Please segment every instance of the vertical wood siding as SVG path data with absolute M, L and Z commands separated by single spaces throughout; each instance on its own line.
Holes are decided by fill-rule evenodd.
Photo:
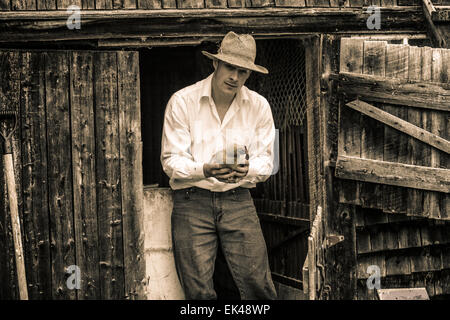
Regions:
M 118 57 L 118 70 L 122 70 L 118 75 L 118 81 L 119 85 L 118 92 L 120 147 L 120 163 L 122 187 L 122 203 L 123 237 L 125 271 L 125 294 L 130 300 L 144 296 L 143 288 L 140 282 L 145 276 L 143 251 L 144 233 L 139 227 L 143 225 L 143 196 L 142 158 L 141 113 L 140 108 L 130 108 L 130 106 L 140 106 L 140 92 L 134 89 L 140 87 L 139 57 L 137 52 L 119 52 Z
M 68 289 L 66 285 L 66 268 L 76 264 L 75 257 L 75 244 L 73 220 L 71 154 L 70 106 L 69 101 L 69 53 L 49 53 L 44 55 L 46 60 L 46 68 L 45 73 L 47 129 L 48 171 L 48 189 L 51 249 L 52 277 L 52 299 L 76 299 L 76 291 Z
M 142 216 L 142 172 L 140 120 L 139 58 L 136 52 L 76 52 L 62 51 L 42 52 L 0 51 L 0 102 L 2 106 L 9 105 L 20 111 L 19 129 L 14 137 L 14 162 L 20 214 L 23 224 L 22 231 L 28 286 L 30 299 L 131 299 L 142 298 L 143 260 L 139 255 L 143 239 L 140 229 Z M 11 227 L 2 161 L 0 161 L 0 278 L 1 284 L 0 299 L 18 299 Z M 81 272 L 81 286 L 79 290 L 70 290 L 67 285 L 70 275 L 67 271 L 70 265 L 77 265 Z
M 77 299 L 91 299 L 100 296 L 98 259 L 98 228 L 97 215 L 95 143 L 94 134 L 94 85 L 93 71 L 94 67 L 92 54 L 74 52 L 71 57 L 70 65 L 72 70 L 70 81 L 71 105 L 72 151 L 74 218 L 76 246 L 76 258 L 77 264 L 84 273 Z
M 45 61 L 44 56 L 30 53 L 22 53 L 22 66 L 21 93 L 22 123 L 21 127 L 22 135 L 22 163 L 23 207 L 25 244 L 24 242 L 26 272 L 28 284 L 29 296 L 35 299 L 51 299 L 51 286 L 50 239 L 48 213 L 47 148 L 47 138 L 45 100 Z
M 120 299 L 124 297 L 123 284 L 123 253 L 122 234 L 120 165 L 119 140 L 119 120 L 117 94 L 117 54 L 110 52 L 95 53 L 95 75 L 96 123 L 97 197 L 99 232 L 99 248 L 101 288 L 102 296 L 107 299 Z
M 417 79 L 442 83 L 448 82 L 449 65 L 448 54 L 449 50 L 429 48 L 425 47 L 421 48 L 376 41 L 365 41 L 358 39 L 342 39 L 342 45 L 340 71 L 377 75 L 384 75 L 387 79 L 392 78 L 408 80 L 413 80 Z M 358 112 L 342 105 L 340 109 L 339 154 L 368 159 L 409 164 L 419 164 L 423 166 L 448 169 L 449 155 L 390 127 L 381 124 L 377 121 L 370 119 Z M 341 180 L 340 202 L 359 205 L 368 208 L 376 208 L 381 209 L 385 212 L 395 214 L 388 216 L 391 222 L 395 222 L 396 215 L 401 214 L 415 215 L 438 219 L 448 219 L 448 195 L 443 192 L 414 190 L 409 188 L 346 180 Z M 412 123 L 445 139 L 449 140 L 448 127 L 448 112 L 443 111 L 379 103 L 373 103 L 379 108 L 404 120 Z
M 356 270 L 357 286 L 356 299 L 376 299 L 376 291 L 367 289 L 366 282 L 368 277 L 367 268 L 371 265 L 379 265 L 381 273 L 381 286 L 385 288 L 416 287 L 425 287 L 431 297 L 450 294 L 450 289 L 448 284 L 450 244 L 448 237 L 450 226 L 449 221 L 438 221 L 448 216 L 448 194 L 430 191 L 353 181 L 349 183 L 342 181 L 343 188 L 340 193 L 340 201 L 355 205 L 356 250 L 357 256 Z M 449 50 L 388 44 L 382 41 L 343 40 L 342 44 L 340 70 L 357 72 L 355 60 L 360 61 L 359 54 L 363 55 L 362 73 L 401 79 L 430 81 L 448 83 L 449 64 L 448 55 Z M 448 155 L 406 135 L 388 128 L 365 116 L 341 107 L 341 116 L 347 117 L 347 121 L 340 121 L 339 144 L 339 154 L 349 154 L 364 158 L 443 168 L 449 169 Z M 448 125 L 449 121 L 448 112 L 372 102 L 378 107 L 401 118 L 449 140 Z M 361 147 L 353 147 L 356 140 Z

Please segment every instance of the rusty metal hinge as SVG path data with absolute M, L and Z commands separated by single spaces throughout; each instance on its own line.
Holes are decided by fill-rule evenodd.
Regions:
M 330 234 L 326 236 L 323 247 L 325 248 L 329 248 L 343 241 L 344 240 L 344 236 L 342 235 Z

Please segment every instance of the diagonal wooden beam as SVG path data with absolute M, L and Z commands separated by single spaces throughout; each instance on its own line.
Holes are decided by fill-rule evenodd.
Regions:
M 450 193 L 450 170 L 445 169 L 421 166 L 399 163 L 376 160 L 365 159 L 354 157 L 339 155 L 337 161 L 335 174 L 338 178 L 355 180 L 359 181 L 384 184 L 417 189 L 435 191 L 439 192 Z
M 422 6 L 425 18 L 428 23 L 428 28 L 430 31 L 433 37 L 435 44 L 439 47 L 443 48 L 447 48 L 447 42 L 439 27 L 436 26 L 433 20 L 433 16 L 435 16 L 437 11 L 436 10 L 431 1 L 432 0 L 422 0 Z
M 346 106 L 358 111 L 391 127 L 409 135 L 440 150 L 450 154 L 450 141 L 447 140 L 410 123 L 391 114 L 360 100 L 355 100 L 346 104 Z

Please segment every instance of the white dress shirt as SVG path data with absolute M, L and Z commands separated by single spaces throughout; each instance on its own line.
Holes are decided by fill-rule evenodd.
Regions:
M 254 188 L 257 182 L 263 182 L 278 170 L 278 161 L 274 164 L 274 153 L 275 130 L 272 114 L 268 101 L 262 96 L 244 86 L 238 91 L 221 123 L 215 104 L 211 95 L 211 82 L 213 73 L 209 77 L 174 93 L 168 102 L 165 112 L 162 140 L 161 162 L 164 170 L 170 179 L 170 186 L 175 190 L 194 186 L 216 192 L 223 192 L 237 187 Z M 228 183 L 222 182 L 213 177 L 205 178 L 203 170 L 203 163 L 225 163 L 220 161 L 224 148 L 228 156 L 226 163 L 232 163 L 235 155 L 235 147 L 241 149 L 246 147 L 249 155 L 249 170 L 246 176 L 236 183 Z M 236 163 L 243 163 L 245 157 L 240 157 Z

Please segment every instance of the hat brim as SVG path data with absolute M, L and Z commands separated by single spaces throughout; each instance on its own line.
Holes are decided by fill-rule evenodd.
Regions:
M 242 62 L 242 60 L 241 59 L 226 55 L 218 53 L 219 54 L 212 54 L 208 52 L 202 50 L 202 54 L 211 59 L 217 59 L 238 67 L 254 71 L 265 74 L 269 73 L 267 69 L 264 67 L 257 65 L 253 63 L 248 63 Z

